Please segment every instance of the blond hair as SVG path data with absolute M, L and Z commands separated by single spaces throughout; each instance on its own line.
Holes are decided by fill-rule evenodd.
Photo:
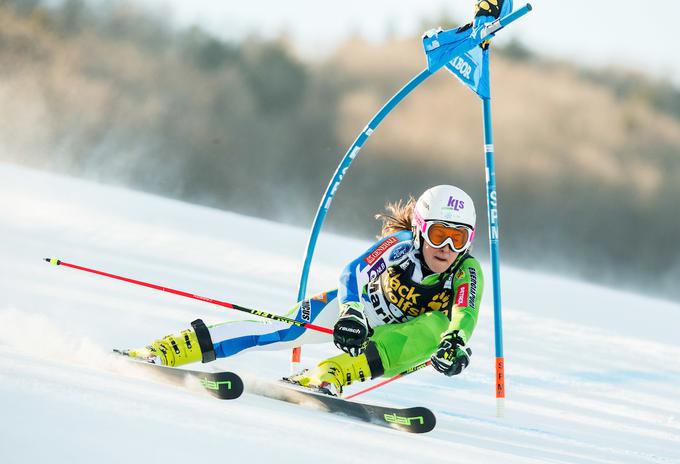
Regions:
M 416 199 L 409 195 L 409 199 L 405 202 L 402 200 L 392 203 L 385 204 L 385 211 L 375 215 L 375 219 L 382 221 L 382 228 L 380 236 L 378 238 L 386 236 L 393 233 L 405 230 L 411 230 L 411 226 L 414 208 L 416 203 Z

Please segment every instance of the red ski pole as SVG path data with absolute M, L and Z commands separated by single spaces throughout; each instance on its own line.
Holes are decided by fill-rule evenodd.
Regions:
M 45 258 L 44 260 L 49 263 L 58 266 L 63 266 L 107 277 L 142 286 L 201 301 L 265 318 L 330 334 L 334 333 L 331 329 L 308 323 L 298 321 L 282 316 L 244 307 L 239 305 L 202 296 L 166 287 L 97 270 L 65 262 L 55 258 Z
M 431 361 L 427 361 L 410 368 L 403 372 L 395 376 L 380 382 L 372 386 L 360 391 L 347 396 L 343 396 L 344 399 L 350 399 L 368 392 L 378 388 L 386 384 L 417 371 L 421 369 L 430 365 Z

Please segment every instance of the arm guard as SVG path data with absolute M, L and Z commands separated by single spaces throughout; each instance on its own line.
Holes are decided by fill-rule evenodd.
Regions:
M 453 288 L 455 300 L 451 315 L 451 321 L 446 333 L 450 333 L 455 330 L 459 330 L 459 335 L 466 344 L 471 337 L 477 322 L 479 309 L 481 302 L 484 284 L 483 280 L 483 276 L 480 264 L 474 257 L 467 257 L 454 275 Z

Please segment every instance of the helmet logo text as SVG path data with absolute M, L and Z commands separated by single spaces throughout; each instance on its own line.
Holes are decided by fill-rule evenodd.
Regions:
M 454 198 L 453 196 L 450 196 L 448 200 L 447 206 L 452 208 L 456 211 L 458 211 L 464 209 L 465 205 L 464 201 L 455 199 Z

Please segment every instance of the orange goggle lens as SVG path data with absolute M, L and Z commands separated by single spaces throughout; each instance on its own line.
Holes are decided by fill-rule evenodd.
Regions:
M 439 223 L 431 223 L 427 228 L 425 237 L 430 245 L 436 248 L 440 248 L 444 246 L 448 238 L 453 245 L 452 248 L 456 251 L 462 250 L 468 243 L 470 237 L 471 231 L 469 227 L 465 226 L 448 225 Z

